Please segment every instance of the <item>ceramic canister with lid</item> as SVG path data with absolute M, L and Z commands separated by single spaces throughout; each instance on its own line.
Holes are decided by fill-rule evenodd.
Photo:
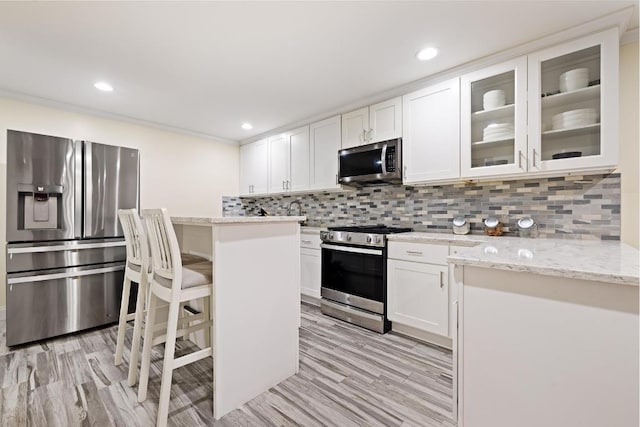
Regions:
M 470 231 L 470 224 L 464 217 L 460 216 L 453 218 L 453 222 L 452 229 L 454 234 L 465 235 L 463 234 L 468 234 Z

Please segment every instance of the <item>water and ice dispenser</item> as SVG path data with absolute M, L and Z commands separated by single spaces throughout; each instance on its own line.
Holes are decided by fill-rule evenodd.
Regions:
M 45 230 L 58 229 L 61 225 L 59 220 L 62 216 L 62 202 L 63 186 L 59 185 L 40 185 L 18 184 L 18 230 Z

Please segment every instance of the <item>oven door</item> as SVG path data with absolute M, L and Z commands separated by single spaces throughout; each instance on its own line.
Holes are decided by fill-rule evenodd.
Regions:
M 322 297 L 334 301 L 384 315 L 385 285 L 385 263 L 382 249 L 365 248 L 322 243 L 321 273 Z

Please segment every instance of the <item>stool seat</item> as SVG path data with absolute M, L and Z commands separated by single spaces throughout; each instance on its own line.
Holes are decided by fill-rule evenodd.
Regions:
M 182 262 L 182 265 L 187 265 L 199 263 L 203 262 L 207 262 L 211 263 L 205 258 L 197 255 L 186 253 L 182 253 L 180 254 Z
M 212 265 L 211 261 L 203 261 L 182 266 L 182 289 L 185 289 L 212 283 Z M 172 279 L 165 278 L 161 276 L 157 276 L 155 279 L 159 284 L 165 287 L 171 287 L 172 283 Z

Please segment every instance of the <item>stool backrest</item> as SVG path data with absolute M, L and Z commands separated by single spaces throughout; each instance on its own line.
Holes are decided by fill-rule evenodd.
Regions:
M 151 255 L 153 274 L 153 282 L 165 287 L 169 287 L 179 290 L 181 286 L 182 279 L 181 256 L 176 234 L 166 209 L 146 209 L 141 211 L 148 235 Z
M 134 209 L 123 209 L 118 211 L 118 215 L 124 234 L 126 247 L 127 263 L 138 266 L 140 271 L 148 271 L 149 267 L 149 250 L 147 237 L 144 228 L 137 211 Z

